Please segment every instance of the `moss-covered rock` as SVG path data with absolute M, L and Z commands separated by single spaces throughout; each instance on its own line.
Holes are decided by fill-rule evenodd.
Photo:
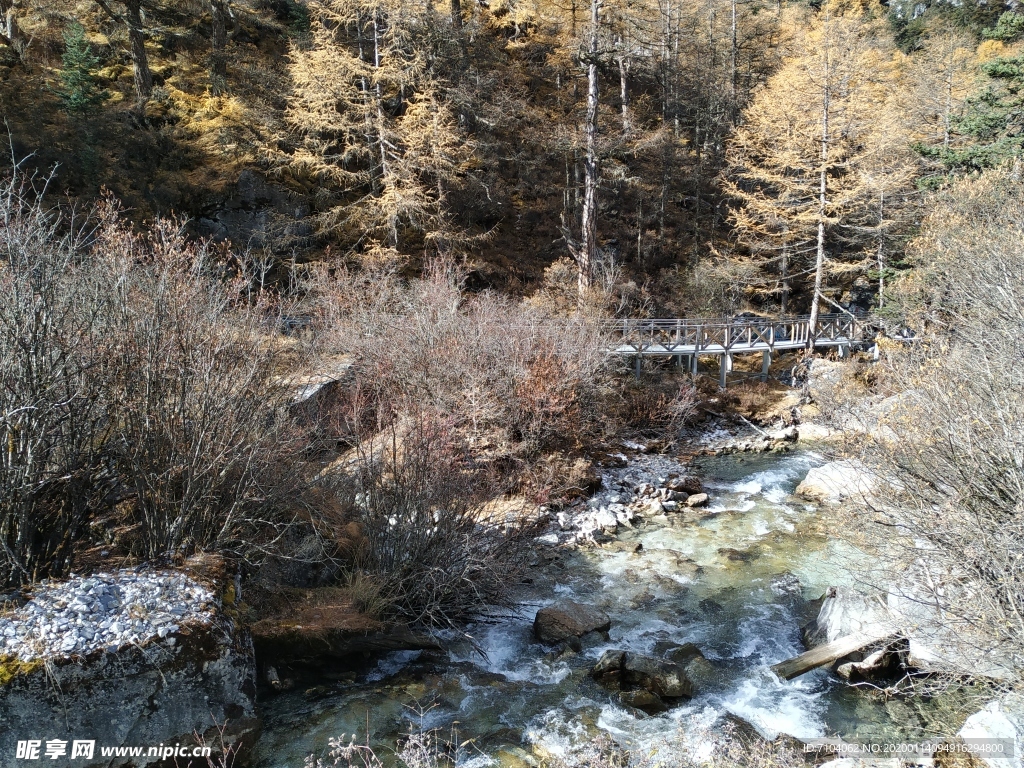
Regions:
M 10 683 L 20 676 L 28 675 L 39 670 L 44 666 L 44 662 L 40 659 L 28 661 L 22 661 L 15 657 L 9 656 L 0 656 L 0 687 L 4 686 Z

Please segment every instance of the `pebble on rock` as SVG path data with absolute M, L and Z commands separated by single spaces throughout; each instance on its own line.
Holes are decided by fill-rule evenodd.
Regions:
M 87 654 L 105 649 L 109 651 L 128 644 L 139 644 L 177 632 L 184 620 L 206 624 L 213 620 L 214 594 L 210 589 L 184 574 L 171 571 L 143 571 L 121 570 L 114 573 L 102 573 L 86 577 L 75 577 L 63 582 L 44 581 L 33 588 L 31 599 L 18 609 L 0 616 L 0 657 L 9 656 L 25 662 L 41 658 L 63 658 Z

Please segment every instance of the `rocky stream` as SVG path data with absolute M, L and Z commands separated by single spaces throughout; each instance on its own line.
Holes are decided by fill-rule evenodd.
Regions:
M 800 628 L 816 617 L 823 592 L 851 582 L 851 562 L 863 555 L 830 535 L 830 509 L 794 496 L 798 483 L 825 459 L 802 445 L 786 452 L 746 452 L 706 456 L 685 467 L 671 457 L 634 451 L 603 471 L 602 489 L 582 508 L 554 519 L 551 532 L 536 540 L 535 559 L 517 609 L 482 618 L 466 630 L 472 641 L 451 635 L 446 652 L 395 652 L 380 659 L 369 669 L 343 674 L 305 691 L 301 686 L 262 702 L 263 728 L 252 762 L 262 768 L 290 768 L 325 750 L 329 738 L 345 735 L 372 746 L 386 759 L 403 733 L 436 728 L 463 743 L 459 761 L 468 766 L 536 766 L 547 757 L 570 757 L 602 732 L 624 747 L 656 752 L 670 765 L 728 719 L 750 726 L 769 741 L 785 734 L 801 739 L 837 735 L 847 739 L 911 741 L 954 733 L 964 719 L 953 700 L 887 698 L 850 686 L 825 667 L 783 682 L 768 667 L 804 651 Z M 539 610 L 550 606 L 555 612 L 574 603 L 597 617 L 594 631 L 564 643 L 537 627 L 548 642 L 538 641 L 534 623 Z M 685 677 L 685 688 L 653 686 L 661 696 L 623 684 L 630 671 L 623 658 L 636 665 L 655 664 Z M 676 493 L 694 473 L 701 475 L 706 499 L 685 491 Z M 599 680 L 592 672 L 597 664 L 615 668 Z

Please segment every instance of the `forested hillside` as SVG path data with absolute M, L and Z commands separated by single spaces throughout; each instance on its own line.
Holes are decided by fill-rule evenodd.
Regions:
M 0 103 L 16 158 L 27 156 L 42 175 L 56 167 L 50 186 L 86 209 L 107 191 L 122 201 L 137 224 L 172 213 L 188 217 L 193 233 L 250 249 L 272 281 L 305 262 L 399 261 L 412 274 L 435 252 L 467 258 L 471 286 L 530 294 L 545 286 L 548 302 L 572 307 L 577 289 L 595 285 L 613 310 L 697 315 L 751 308 L 808 312 L 816 283 L 825 305 L 884 306 L 887 283 L 903 265 L 903 249 L 935 192 L 956 174 L 998 164 L 1020 152 L 1023 14 L 1002 3 L 739 0 L 515 0 L 419 2 L 404 0 L 1 0 Z

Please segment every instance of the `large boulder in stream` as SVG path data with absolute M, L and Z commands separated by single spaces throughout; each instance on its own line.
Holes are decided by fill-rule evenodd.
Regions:
M 835 641 L 847 636 L 860 634 L 876 636 L 882 638 L 895 634 L 896 630 L 887 609 L 884 595 L 862 593 L 847 587 L 831 587 L 821 601 L 821 606 L 816 619 L 803 627 L 803 640 L 806 647 L 810 649 Z
M 875 489 L 876 479 L 862 462 L 851 460 L 829 462 L 819 467 L 812 468 L 794 492 L 797 496 L 817 502 L 834 504 L 849 499 L 862 502 L 869 499 Z
M 557 643 L 573 638 L 578 638 L 593 631 L 606 632 L 610 629 L 611 623 L 609 616 L 599 609 L 571 601 L 564 601 L 544 607 L 537 613 L 534 624 L 534 632 L 539 641 L 549 644 Z
M 693 687 L 684 667 L 679 664 L 621 650 L 609 650 L 604 653 L 592 670 L 591 675 L 605 687 L 623 692 L 629 696 L 620 694 L 620 699 L 623 703 L 651 714 L 663 711 L 680 699 L 693 697 Z M 651 695 L 641 695 L 637 691 L 642 691 Z
M 1001 748 L 1003 753 L 992 751 L 988 753 L 981 752 L 976 756 L 989 768 L 1020 768 L 1024 763 L 1021 756 L 1024 751 L 1024 696 L 1017 693 L 1009 693 L 998 699 L 990 702 L 980 711 L 968 717 L 957 736 L 964 740 L 985 740 L 993 750 Z
M 643 688 L 663 698 L 672 699 L 692 697 L 692 684 L 682 666 L 674 663 L 640 655 L 627 653 L 622 667 L 623 681 L 625 685 Z

